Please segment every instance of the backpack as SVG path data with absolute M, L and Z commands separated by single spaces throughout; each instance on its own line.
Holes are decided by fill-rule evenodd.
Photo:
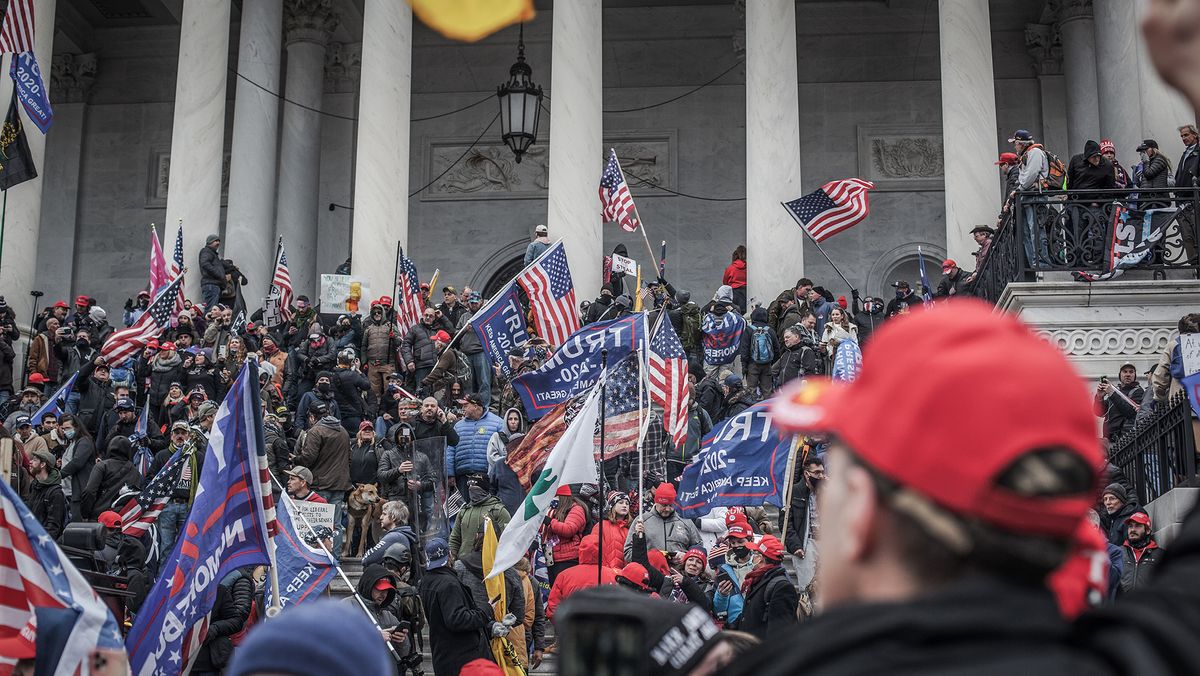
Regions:
M 769 334 L 770 328 L 767 326 L 756 326 L 753 330 L 750 354 L 751 360 L 756 364 L 770 364 L 774 362 L 774 351 L 771 342 L 771 338 Z
M 681 312 L 682 316 L 682 334 L 679 336 L 681 344 L 685 351 L 690 352 L 694 351 L 699 348 L 700 344 L 697 337 L 701 334 L 701 314 L 698 306 L 690 303 L 683 307 Z
M 1040 176 L 1038 180 L 1039 189 L 1044 190 L 1067 190 L 1067 166 L 1060 158 L 1049 151 L 1040 144 L 1033 144 L 1029 148 L 1038 148 L 1043 150 L 1047 157 L 1047 165 L 1048 169 L 1045 176 Z

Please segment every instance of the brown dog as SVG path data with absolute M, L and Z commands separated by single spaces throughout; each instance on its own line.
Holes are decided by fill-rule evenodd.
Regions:
M 347 502 L 347 510 L 349 518 L 348 530 L 344 538 L 342 556 L 349 556 L 352 548 L 352 535 L 356 530 L 361 532 L 358 547 L 355 556 L 361 558 L 368 547 L 368 539 L 376 536 L 379 530 L 378 522 L 383 502 L 379 494 L 377 484 L 366 484 L 358 483 L 348 495 Z

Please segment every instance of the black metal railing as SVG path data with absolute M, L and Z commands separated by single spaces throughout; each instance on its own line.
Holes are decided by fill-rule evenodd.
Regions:
M 1196 446 L 1193 428 L 1192 410 L 1185 391 L 1179 391 L 1165 402 L 1161 403 L 1152 414 L 1141 420 L 1115 443 L 1110 452 L 1110 460 L 1134 486 L 1140 504 L 1145 505 L 1176 487 L 1200 485 L 1197 480 Z
M 1109 241 L 1113 236 L 1113 223 L 1118 207 L 1142 211 L 1159 209 L 1154 224 L 1165 223 L 1165 236 L 1154 246 L 1151 255 L 1130 269 L 1159 271 L 1183 269 L 1196 270 L 1196 242 L 1200 240 L 1200 187 L 1167 189 L 1034 191 L 1016 193 L 1010 201 L 986 257 L 977 273 L 974 294 L 993 303 L 997 302 L 1008 283 L 1016 281 L 1034 281 L 1038 272 L 1070 272 L 1101 273 L 1106 271 Z

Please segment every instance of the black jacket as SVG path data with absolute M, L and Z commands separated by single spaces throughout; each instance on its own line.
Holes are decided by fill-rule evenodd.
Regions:
M 1133 548 L 1127 540 L 1122 547 L 1123 558 L 1121 571 L 1120 590 L 1122 594 L 1147 585 L 1153 572 L 1165 555 L 1165 550 L 1159 547 L 1157 543 L 1152 540 L 1140 551 L 1140 556 L 1136 556 Z
M 132 462 L 133 446 L 127 437 L 117 436 L 109 443 L 107 457 L 92 472 L 81 498 L 82 513 L 87 518 L 95 520 L 102 512 L 112 510 L 112 505 L 123 487 L 127 485 L 132 488 L 141 488 L 141 476 Z
M 1131 500 L 1125 503 L 1117 513 L 1110 515 L 1101 507 L 1101 523 L 1104 528 L 1109 542 L 1121 547 L 1127 538 L 1127 527 L 1126 520 L 1133 514 L 1142 508 Z
M 62 487 L 60 472 L 56 469 L 51 469 L 46 481 L 32 480 L 29 496 L 27 501 L 32 514 L 52 538 L 57 539 L 63 531 L 65 520 L 67 504 Z
M 206 246 L 199 251 L 199 263 L 201 275 L 201 284 L 214 284 L 223 286 L 225 281 L 225 269 L 224 264 L 218 253 L 210 247 Z
M 77 436 L 73 443 L 72 458 L 64 462 L 59 474 L 64 478 L 69 478 L 71 482 L 72 501 L 81 502 L 84 489 L 88 485 L 91 475 L 96 468 L 96 447 L 92 437 Z
M 455 430 L 453 424 L 435 419 L 434 422 L 426 422 L 418 415 L 412 419 L 411 427 L 412 425 L 414 439 L 418 440 L 433 437 L 445 437 L 447 446 L 457 446 L 460 440 L 458 434 Z
M 376 483 L 379 466 L 379 459 L 382 449 L 377 441 L 369 445 L 362 444 L 355 440 L 351 443 L 350 454 L 350 481 L 355 484 Z
M 487 613 L 476 606 L 471 594 L 448 565 L 425 572 L 420 579 L 419 589 L 427 620 L 431 649 L 433 672 L 437 674 L 458 674 L 464 664 L 479 658 L 493 660 L 487 634 L 493 620 Z
M 1185 150 L 1178 164 L 1175 174 L 1175 183 L 1176 187 L 1187 188 L 1197 185 L 1197 178 L 1200 177 L 1200 143 Z
M 231 636 L 242 630 L 250 614 L 254 590 L 253 582 L 242 570 L 235 570 L 221 580 L 211 615 L 211 620 L 207 634 L 198 652 L 192 671 L 218 671 L 227 665 L 233 650 Z
M 332 382 L 335 401 L 343 418 L 353 418 L 362 417 L 364 408 L 362 393 L 370 390 L 370 385 L 365 376 L 359 371 L 349 368 L 338 367 L 333 372 Z
M 94 435 L 97 431 L 99 418 L 111 405 L 112 382 L 108 380 L 101 382 L 93 377 L 94 362 L 82 365 L 74 390 L 81 396 L 77 405 L 77 413 L 86 428 Z
M 1125 386 L 1113 383 L 1114 387 L 1127 397 L 1129 401 L 1114 393 L 1105 398 L 1097 394 L 1095 400 L 1097 411 L 1104 416 L 1104 431 L 1105 437 L 1112 441 L 1116 441 L 1128 430 L 1133 428 L 1137 412 L 1135 405 L 1140 405 L 1145 393 L 1144 389 L 1135 381 Z
M 1068 168 L 1067 186 L 1069 190 L 1102 189 L 1115 189 L 1115 177 L 1112 162 L 1102 157 L 1097 165 L 1093 165 L 1087 161 L 1087 156 L 1099 153 L 1099 144 L 1092 140 L 1088 140 L 1085 145 L 1084 152 L 1071 158 Z M 1104 199 L 1103 195 L 1074 194 L 1070 199 Z
M 1144 166 L 1142 174 L 1142 180 L 1139 187 L 1146 188 L 1167 188 L 1168 184 L 1169 164 L 1165 156 L 1160 153 L 1156 153 Z
M 798 595 L 794 585 L 787 577 L 783 566 L 776 566 L 762 575 L 745 594 L 742 613 L 738 621 L 738 630 L 753 634 L 761 639 L 765 639 L 769 636 L 781 633 L 794 634 L 790 630 L 796 625 L 797 619 Z

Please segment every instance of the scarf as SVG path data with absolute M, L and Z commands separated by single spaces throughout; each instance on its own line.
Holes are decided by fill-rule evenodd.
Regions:
M 780 567 L 780 563 L 772 563 L 765 560 L 746 575 L 742 585 L 742 595 L 746 596 L 757 581 L 762 578 L 765 574 L 778 567 Z

